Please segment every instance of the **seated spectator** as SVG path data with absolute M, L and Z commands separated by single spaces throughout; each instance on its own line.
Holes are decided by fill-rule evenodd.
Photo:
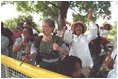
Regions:
M 59 67 L 59 73 L 61 73 L 61 74 L 69 76 L 75 78 L 85 78 L 85 76 L 81 73 L 82 65 L 82 60 L 81 62 L 80 58 L 73 56 L 67 56 L 67 58 L 66 56 L 60 64 Z

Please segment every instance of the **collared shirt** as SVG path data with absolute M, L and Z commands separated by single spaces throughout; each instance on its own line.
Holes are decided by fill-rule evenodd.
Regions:
M 22 54 L 26 52 L 26 48 L 24 43 L 19 51 L 18 51 L 17 55 L 17 59 L 21 60 L 22 56 Z M 14 47 L 18 45 L 24 38 L 22 37 L 18 38 L 17 38 L 13 46 Z M 31 49 L 33 51 L 31 52 L 30 50 L 30 54 L 37 53 L 36 51 L 35 53 L 35 51 Z M 33 46 L 33 43 L 29 41 L 32 49 Z
M 77 56 L 78 57 L 82 60 L 82 65 L 83 67 L 92 66 L 93 64 L 92 58 L 90 53 L 88 45 L 90 41 L 96 38 L 97 36 L 97 27 L 93 22 L 89 22 L 89 29 L 90 31 L 88 35 L 84 35 L 80 34 L 79 36 L 75 35 L 72 34 L 71 28 L 69 28 L 65 31 L 64 36 L 64 41 L 69 44 L 70 44 L 70 50 L 69 55 Z

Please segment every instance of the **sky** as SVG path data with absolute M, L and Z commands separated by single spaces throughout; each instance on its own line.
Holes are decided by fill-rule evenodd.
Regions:
M 16 17 L 19 15 L 22 15 L 22 12 L 18 12 L 16 11 L 16 7 L 14 5 L 10 4 L 2 6 L 0 8 L 0 13 L 1 21 L 5 21 L 4 20 Z M 117 16 L 116 18 L 117 12 L 117 6 L 118 8 L 117 3 L 118 2 L 114 1 L 110 4 L 112 5 L 110 8 L 112 15 L 111 13 L 112 18 L 109 20 L 104 20 L 100 18 L 95 22 L 98 23 L 100 25 L 101 25 L 105 22 L 107 22 L 113 24 L 114 24 L 114 21 L 117 21 Z M 32 14 L 32 15 L 34 18 L 34 22 L 37 22 L 35 23 L 40 24 L 39 21 L 40 16 L 36 14 Z M 72 21 L 72 15 L 71 17 L 72 13 L 72 10 L 69 10 L 67 16 L 67 21 L 68 19 L 71 23 Z

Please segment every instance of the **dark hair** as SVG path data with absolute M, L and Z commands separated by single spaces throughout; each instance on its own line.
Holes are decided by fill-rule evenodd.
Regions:
M 4 24 L 1 20 L 1 27 L 4 27 Z
M 48 18 L 49 19 L 45 19 L 44 22 L 45 22 L 52 28 L 53 28 L 54 31 L 55 25 L 55 24 L 53 20 Z
M 30 21 L 26 21 L 22 24 L 27 23 L 25 24 L 30 25 L 31 28 L 31 24 L 32 25 Z
M 72 77 L 72 74 L 75 70 L 75 64 L 78 62 L 82 68 L 82 62 L 80 58 L 73 56 L 68 56 L 66 57 L 65 57 L 63 61 L 60 63 L 59 68 L 59 73 L 64 74 L 62 75 L 66 75 Z
M 4 34 L 5 31 L 3 22 L 1 22 L 1 34 L 5 35 Z
M 106 26 L 108 26 L 108 30 L 111 30 L 112 27 L 111 24 L 104 24 L 104 28 Z
M 32 35 L 33 37 L 33 30 L 30 28 L 25 27 L 22 29 L 26 29 L 24 28 L 28 29 L 28 31 L 31 37 Z
M 12 32 L 9 28 L 5 28 L 4 25 L 3 21 L 2 23 L 1 21 L 1 34 L 5 36 L 9 39 L 9 43 L 8 47 L 12 46 L 13 44 L 13 40 L 12 39 L 13 33 Z
M 24 27 L 23 29 L 26 29 L 24 28 L 28 29 L 28 32 L 30 36 L 30 40 L 32 43 L 35 39 L 33 37 L 33 32 L 31 28 Z

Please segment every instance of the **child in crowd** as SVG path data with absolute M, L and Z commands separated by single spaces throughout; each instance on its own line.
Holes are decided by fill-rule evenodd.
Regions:
M 107 23 L 102 26 L 104 27 L 101 27 L 100 34 L 100 36 L 107 37 L 107 34 L 108 36 L 110 29 L 111 31 L 112 26 L 109 24 Z

